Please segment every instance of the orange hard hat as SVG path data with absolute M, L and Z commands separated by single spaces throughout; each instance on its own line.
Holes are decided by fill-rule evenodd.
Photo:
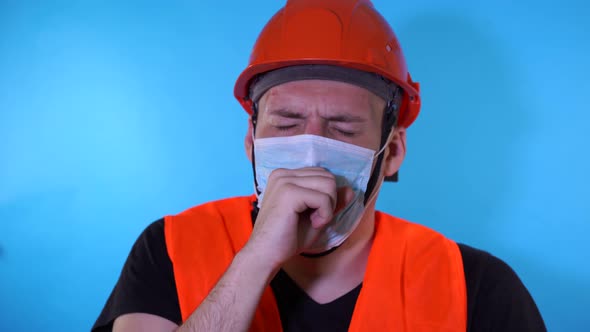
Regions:
M 262 30 L 253 48 L 248 66 L 237 79 L 234 90 L 235 96 L 248 113 L 252 114 L 252 101 L 250 97 L 250 85 L 257 75 L 281 68 L 300 65 L 313 64 L 339 66 L 377 74 L 395 83 L 405 92 L 399 114 L 398 126 L 408 127 L 417 117 L 420 107 L 419 83 L 412 81 L 406 65 L 405 59 L 396 36 L 387 22 L 376 10 L 370 0 L 288 0 L 285 6 L 274 15 Z

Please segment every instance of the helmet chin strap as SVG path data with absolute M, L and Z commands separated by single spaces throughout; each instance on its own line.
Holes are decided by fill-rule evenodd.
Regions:
M 389 101 L 388 101 L 383 113 L 380 148 L 380 152 L 384 150 L 397 123 L 398 112 L 400 96 L 399 89 Z M 365 193 L 365 206 L 366 206 L 374 190 L 380 175 L 384 156 L 384 153 L 380 153 L 377 158 L 376 166 L 372 173 L 367 185 L 367 189 Z

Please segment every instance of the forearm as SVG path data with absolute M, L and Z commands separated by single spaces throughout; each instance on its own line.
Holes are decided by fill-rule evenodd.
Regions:
M 176 332 L 215 331 L 247 331 L 264 290 L 276 273 L 276 268 L 259 258 L 253 250 L 243 249 L 235 257 L 228 269 L 210 293 L 184 324 Z

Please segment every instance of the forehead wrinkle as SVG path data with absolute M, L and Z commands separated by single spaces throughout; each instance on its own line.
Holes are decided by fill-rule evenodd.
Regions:
M 284 118 L 301 119 L 305 117 L 301 112 L 295 111 L 288 108 L 278 108 L 276 109 L 272 109 L 266 112 L 270 115 L 284 117 Z

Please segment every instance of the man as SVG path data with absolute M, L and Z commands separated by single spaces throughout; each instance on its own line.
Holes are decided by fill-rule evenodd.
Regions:
M 254 47 L 248 68 L 237 79 L 235 95 L 251 117 L 244 144 L 253 166 L 257 195 L 207 203 L 151 224 L 135 243 L 119 280 L 93 330 L 98 331 L 454 331 L 545 331 L 544 323 L 530 295 L 513 271 L 502 261 L 486 253 L 452 241 L 427 228 L 375 211 L 375 201 L 383 181 L 396 176 L 406 153 L 406 129 L 418 115 L 420 104 L 418 83 L 412 82 L 397 40 L 389 26 L 368 0 L 290 0 L 267 24 Z

